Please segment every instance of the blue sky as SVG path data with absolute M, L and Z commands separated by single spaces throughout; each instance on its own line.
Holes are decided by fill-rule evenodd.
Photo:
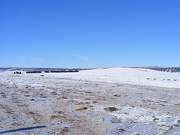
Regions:
M 0 66 L 43 67 L 102 67 L 135 66 L 180 66 L 179 57 L 180 59 L 180 19 L 179 15 L 180 11 L 180 0 L 0 0 Z

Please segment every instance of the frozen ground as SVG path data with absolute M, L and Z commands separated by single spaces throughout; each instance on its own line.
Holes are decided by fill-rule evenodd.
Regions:
M 107 68 L 109 69 L 105 69 L 85 70 L 78 73 L 58 74 L 49 74 L 49 76 L 64 77 L 68 78 L 85 80 L 92 81 L 99 81 L 104 82 L 119 83 L 128 84 L 139 85 L 152 86 L 167 87 L 180 88 L 180 73 L 178 73 L 162 72 L 148 69 L 134 68 Z
M 99 69 L 87 71 L 82 71 L 78 73 L 54 74 L 29 74 L 15 75 L 11 72 L 4 72 L 0 73 L 0 134 L 3 134 L 3 131 L 9 131 L 8 135 L 180 135 L 180 75 L 179 73 L 171 73 L 161 72 L 144 69 L 118 68 L 112 68 L 110 69 Z M 9 130 L 11 130 L 37 126 L 46 126 L 43 128 L 14 132 Z

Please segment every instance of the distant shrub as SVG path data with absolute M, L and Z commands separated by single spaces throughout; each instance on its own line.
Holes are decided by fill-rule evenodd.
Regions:
M 40 71 L 27 71 L 26 73 L 28 74 L 37 73 L 43 73 Z
M 17 72 L 19 71 L 15 72 L 13 73 L 15 74 L 22 74 L 22 72 Z

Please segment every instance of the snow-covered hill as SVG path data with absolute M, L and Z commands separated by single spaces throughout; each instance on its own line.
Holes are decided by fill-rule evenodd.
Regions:
M 82 71 L 75 73 L 51 73 L 31 74 L 27 74 L 23 73 L 22 75 L 19 75 L 19 81 L 21 80 L 25 81 L 20 77 L 26 77 L 30 79 L 32 77 L 42 77 L 42 75 L 48 78 L 49 76 L 51 79 L 56 78 L 54 79 L 63 78 L 68 78 L 80 80 L 94 81 L 105 82 L 117 83 L 124 84 L 143 85 L 146 86 L 156 86 L 163 87 L 176 88 L 180 88 L 180 73 L 176 73 L 156 71 L 155 70 L 139 68 L 107 68 L 105 69 L 101 68 L 103 69 L 83 70 Z M 7 76 L 16 76 L 18 75 L 14 75 L 12 71 L 6 71 L 8 72 L 4 72 L 0 73 L 1 77 L 1 81 L 4 80 L 5 82 Z M 35 81 L 34 84 L 36 83 Z
M 94 81 L 110 82 L 117 83 L 122 83 L 139 85 L 154 86 L 165 87 L 169 87 L 180 88 L 180 73 L 175 73 L 156 71 L 148 69 L 134 68 L 106 68 L 108 69 L 103 69 L 85 70 L 78 73 L 52 74 L 47 75 L 49 76 L 64 77 L 68 77 L 68 78 L 85 80 Z

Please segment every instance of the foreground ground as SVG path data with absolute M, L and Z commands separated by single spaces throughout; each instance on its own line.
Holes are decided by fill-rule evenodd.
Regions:
M 41 75 L 14 75 L 11 73 L 5 74 L 1 72 L 0 81 L 0 134 L 17 135 L 180 135 L 180 88 L 170 88 L 162 87 L 133 85 L 114 82 L 92 81 L 62 77 L 58 77 L 50 76 L 45 74 Z M 28 127 L 35 127 L 30 130 L 20 130 L 16 132 L 10 130 L 25 128 Z M 45 126 L 41 128 L 34 128 L 37 126 Z

